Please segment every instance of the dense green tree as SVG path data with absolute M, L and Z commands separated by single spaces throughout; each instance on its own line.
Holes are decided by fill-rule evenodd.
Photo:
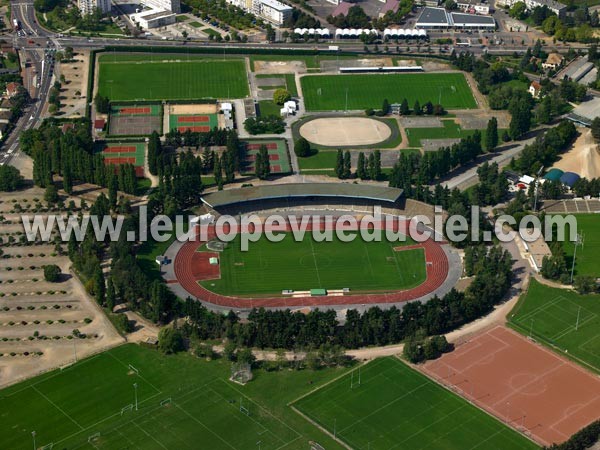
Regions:
M 52 282 L 58 282 L 60 278 L 61 272 L 61 268 L 56 265 L 52 264 L 50 265 L 45 265 L 44 268 L 44 277 L 45 281 Z
M 159 331 L 158 338 L 158 347 L 161 352 L 165 354 L 173 354 L 183 350 L 183 338 L 180 331 L 170 327 L 164 327 Z
M 23 178 L 20 173 L 19 170 L 12 166 L 8 165 L 2 165 L 0 168 L 0 191 L 8 192 L 13 191 L 18 189 L 22 186 Z
M 490 152 L 494 150 L 498 144 L 499 139 L 498 136 L 498 125 L 497 120 L 494 116 L 488 121 L 486 133 L 485 147 L 486 151 Z
M 297 157 L 305 157 L 310 156 L 311 152 L 311 150 L 310 143 L 305 138 L 301 137 L 295 142 L 294 149 L 294 151 Z

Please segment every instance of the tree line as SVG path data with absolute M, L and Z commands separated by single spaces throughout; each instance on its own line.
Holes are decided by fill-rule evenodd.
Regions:
M 102 154 L 94 151 L 94 143 L 91 136 L 89 121 L 85 120 L 76 123 L 74 128 L 63 133 L 54 120 L 47 120 L 37 129 L 29 129 L 22 132 L 20 138 L 21 147 L 33 160 L 33 181 L 37 186 L 46 187 L 53 184 L 55 175 L 62 177 L 63 189 L 71 194 L 74 182 L 92 183 L 104 187 L 115 187 L 124 192 L 131 194 L 135 194 L 137 190 L 137 178 L 133 164 L 106 165 Z
M 397 343 L 414 336 L 431 336 L 446 333 L 490 312 L 508 291 L 511 282 L 512 264 L 510 255 L 499 247 L 489 247 L 485 256 L 485 263 L 477 266 L 472 284 L 465 292 L 451 291 L 441 298 L 435 297 L 425 303 L 413 302 L 405 304 L 401 310 L 394 306 L 388 309 L 373 307 L 361 313 L 354 309 L 347 310 L 345 323 L 339 324 L 334 310 L 314 310 L 306 314 L 292 311 L 255 309 L 249 314 L 247 321 L 243 321 L 231 310 L 227 315 L 211 312 L 198 301 L 188 298 L 183 305 L 180 312 L 186 319 L 181 329 L 185 336 L 198 340 L 227 339 L 239 346 L 251 347 L 296 349 L 317 348 L 324 344 L 337 345 L 350 349 L 373 345 L 385 345 Z

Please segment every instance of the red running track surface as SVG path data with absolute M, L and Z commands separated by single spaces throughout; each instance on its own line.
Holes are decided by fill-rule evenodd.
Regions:
M 449 266 L 447 257 L 439 242 L 429 239 L 412 247 L 420 247 L 424 249 L 426 264 L 426 280 L 415 288 L 388 293 L 355 295 L 316 297 L 275 297 L 263 298 L 231 297 L 214 293 L 200 285 L 198 281 L 206 279 L 215 278 L 214 274 L 203 271 L 206 265 L 200 262 L 199 255 L 196 251 L 203 242 L 198 240 L 185 242 L 176 256 L 174 264 L 174 270 L 177 281 L 191 296 L 216 305 L 233 308 L 274 307 L 291 307 L 329 305 L 371 304 L 384 303 L 398 303 L 418 299 L 438 289 L 444 282 L 448 274 Z M 291 231 L 290 224 L 280 227 L 273 227 L 273 231 Z M 208 236 L 209 240 L 215 237 L 214 226 L 210 226 Z M 308 231 L 312 230 L 312 223 L 307 226 Z M 383 228 L 384 223 L 374 225 Z M 404 250 L 410 247 L 400 247 Z M 324 228 L 322 223 L 317 225 Z M 404 223 L 405 230 L 408 223 Z M 172 283 L 173 279 L 166 282 Z

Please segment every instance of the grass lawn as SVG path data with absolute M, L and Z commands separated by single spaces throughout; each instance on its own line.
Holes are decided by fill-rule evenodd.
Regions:
M 349 288 L 353 291 L 387 291 L 412 288 L 422 283 L 426 277 L 424 253 L 422 248 L 396 252 L 392 248 L 404 243 L 388 242 L 384 239 L 380 242 L 364 242 L 359 235 L 353 242 L 343 242 L 334 235 L 332 242 L 315 242 L 310 233 L 300 242 L 295 241 L 292 233 L 287 233 L 281 242 L 270 242 L 264 237 L 257 242 L 251 243 L 247 252 L 240 251 L 240 236 L 236 237 L 220 255 L 221 279 L 201 281 L 201 284 L 210 290 L 225 295 L 259 295 L 280 294 L 284 289 L 307 290 L 316 288 L 333 289 Z M 412 243 L 407 237 L 406 244 Z
M 207 27 L 200 30 L 200 31 L 210 36 L 211 35 L 215 37 L 222 35 L 217 31 L 209 27 Z
M 292 410 L 287 404 L 309 390 L 342 373 L 344 369 L 313 371 L 286 371 L 271 373 L 255 371 L 255 379 L 244 387 L 228 381 L 231 363 L 222 360 L 207 362 L 185 354 L 165 356 L 156 351 L 128 344 L 89 358 L 63 370 L 51 372 L 3 390 L 0 395 L 0 407 L 3 412 L 3 425 L 0 429 L 2 448 L 14 450 L 32 448 L 31 432 L 35 429 L 38 448 L 53 442 L 55 448 L 91 448 L 195 449 L 199 448 L 222 449 L 254 449 L 260 440 L 262 449 L 306 449 L 310 440 L 316 440 L 327 448 L 340 449 L 339 445 Z M 128 409 L 121 413 L 123 407 L 135 404 L 133 383 L 137 384 L 138 410 Z M 240 401 L 249 411 L 248 416 L 240 411 Z M 138 374 L 129 369 L 130 364 L 137 370 Z
M 571 291 L 545 286 L 532 279 L 527 292 L 521 298 L 509 317 L 509 324 L 518 331 L 525 335 L 531 335 L 537 340 L 579 363 L 600 373 L 600 295 L 589 295 L 583 296 Z M 579 324 L 577 327 L 577 318 L 579 314 Z
M 302 89 L 308 111 L 346 110 L 346 93 L 348 110 L 363 110 L 369 108 L 381 108 L 382 102 L 386 97 L 390 103 L 401 102 L 405 97 L 410 105 L 413 105 L 417 99 L 422 105 L 429 100 L 437 103 L 441 98 L 441 104 L 447 109 L 453 109 L 476 108 L 476 103 L 463 73 L 426 74 L 424 73 L 412 74 L 374 74 L 305 76 L 301 78 Z
M 101 61 L 99 72 L 99 94 L 108 96 L 113 101 L 184 99 L 217 98 L 242 98 L 247 96 L 249 92 L 245 70 L 245 66 L 242 60 L 187 59 L 185 55 L 180 55 L 181 60 L 173 61 L 173 57 L 169 58 L 163 58 L 159 55 L 135 55 L 145 57 L 143 61 L 133 61 L 113 60 L 113 56 L 107 54 Z M 145 82 L 140 83 L 141 76 Z
M 190 19 L 190 17 L 184 14 L 181 14 L 176 16 L 176 21 L 177 23 L 184 22 L 189 19 Z M 194 26 L 193 23 L 192 26 Z M 197 23 L 196 21 L 195 23 Z
M 259 112 L 261 117 L 272 115 L 279 117 L 280 115 L 280 106 L 270 100 L 259 100 Z
M 596 214 L 575 214 L 577 221 L 577 231 L 583 235 L 583 245 L 578 246 L 576 255 L 575 268 L 575 275 L 588 275 L 596 277 L 600 277 L 600 215 Z M 571 267 L 574 250 L 574 243 L 570 241 L 566 241 L 562 243 L 567 257 L 568 267 Z M 569 231 L 567 228 L 566 232 L 568 236 Z
M 289 74 L 256 74 L 257 83 L 260 87 L 260 78 L 285 78 L 285 87 L 290 93 L 294 97 L 298 97 L 298 92 L 297 88 L 294 74 L 289 73 Z
M 189 25 L 195 28 L 200 28 L 204 26 L 205 25 L 201 23 L 196 21 L 192 21 L 194 22 L 190 22 Z
M 322 169 L 334 169 L 336 164 L 337 156 L 337 151 L 325 151 L 321 150 L 311 156 L 307 157 L 298 157 L 299 166 L 301 170 Z
M 437 139 L 464 138 L 473 135 L 476 130 L 468 129 L 470 130 L 463 129 L 453 120 L 443 119 L 442 121 L 443 127 L 431 128 L 407 128 L 406 131 L 408 138 L 410 147 L 421 147 L 421 139 Z M 485 136 L 486 130 L 480 130 L 482 137 L 482 142 L 485 142 Z M 499 129 L 499 136 L 505 130 Z
M 357 387 L 358 369 L 354 369 L 353 379 L 356 386 L 351 388 L 352 377 L 349 373 L 292 405 L 332 433 L 351 447 L 357 449 L 431 449 L 460 450 L 477 448 L 511 450 L 537 449 L 536 445 L 494 418 L 412 369 L 396 358 L 391 357 L 376 360 L 362 367 L 360 373 L 361 384 Z

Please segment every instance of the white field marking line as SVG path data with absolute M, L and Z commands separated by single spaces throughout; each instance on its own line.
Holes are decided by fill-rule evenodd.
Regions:
M 590 351 L 586 349 L 583 348 L 592 341 L 596 340 L 596 339 L 600 338 L 600 335 L 594 335 L 588 340 L 580 344 L 578 347 L 585 350 L 586 351 Z M 592 354 L 596 354 L 595 352 L 591 352 Z
M 576 406 L 576 409 L 572 410 L 571 410 L 569 415 L 567 415 L 563 412 L 561 417 L 555 422 L 549 425 L 548 427 L 554 429 L 554 426 L 567 419 L 568 419 L 575 414 L 581 410 L 585 408 L 598 401 L 598 397 L 597 396 L 595 397 L 591 397 L 593 398 L 585 403 L 577 403 L 576 405 L 572 405 L 572 406 Z M 556 430 L 554 431 L 561 432 L 557 430 Z
M 575 331 L 575 327 L 576 326 L 572 325 L 571 326 L 567 328 L 558 334 L 552 337 L 551 339 L 553 340 L 557 340 Z M 594 320 L 596 317 L 595 315 L 593 316 L 589 316 L 584 319 L 584 320 L 579 322 L 579 330 L 589 322 Z
M 115 428 L 115 431 L 120 435 L 128 442 L 136 448 L 138 448 L 132 440 L 127 437 L 128 436 L 124 434 L 117 428 Z
M 285 444 L 284 440 L 280 438 L 268 428 L 249 415 L 246 415 L 247 419 L 248 418 L 258 425 L 262 430 L 260 434 L 268 433 L 272 435 L 279 441 Z M 211 391 L 221 399 L 221 401 L 226 401 L 226 398 L 224 397 L 219 393 L 213 389 L 209 387 L 208 389 Z M 250 403 L 253 404 L 252 400 L 249 400 Z
M 321 278 L 320 280 L 320 275 L 316 259 L 316 256 L 314 248 L 311 237 L 309 237 L 309 241 L 311 246 L 312 254 L 315 267 L 319 285 L 320 286 L 322 287 Z
M 520 395 L 520 392 L 527 387 L 532 384 L 540 381 L 548 376 L 552 373 L 560 369 L 568 363 L 559 360 L 560 364 L 557 365 L 550 368 L 539 375 L 535 375 L 533 380 L 525 383 L 513 390 L 495 403 L 491 404 L 491 408 L 498 412 L 499 416 L 503 417 L 500 411 L 499 411 L 494 408 L 498 405 L 500 406 L 504 405 L 507 400 L 508 399 L 514 396 Z M 530 374 L 526 372 L 521 372 L 520 374 L 525 373 Z
M 117 412 L 104 418 L 88 426 L 84 430 L 89 430 L 114 417 L 115 417 L 121 414 Z M 190 391 L 186 392 L 182 397 L 183 398 L 191 394 L 213 382 L 217 380 L 215 378 L 209 382 L 202 385 L 196 387 Z M 155 407 L 146 411 L 141 415 L 137 417 L 140 418 L 145 417 L 163 407 L 159 405 Z M 78 431 L 56 442 L 58 444 L 75 436 L 82 431 Z M 139 402 L 140 405 L 161 394 L 158 393 Z M 131 418 L 130 420 L 117 426 L 120 427 L 126 425 L 136 418 Z M 113 428 L 114 429 L 118 427 Z
M 447 432 L 439 435 L 435 440 L 429 441 L 422 447 L 419 448 L 421 449 L 427 448 L 431 448 L 430 446 L 441 439 L 444 438 L 454 431 L 455 431 L 463 427 L 468 423 L 473 421 L 475 417 L 472 417 L 466 421 L 461 423 L 459 427 L 454 428 Z
M 390 450 L 402 444 L 410 439 L 415 436 L 417 436 L 423 432 L 423 431 L 444 420 L 449 416 L 454 414 L 460 410 L 471 404 L 466 403 L 461 406 L 445 415 L 437 420 L 422 428 L 418 431 L 410 435 L 403 440 L 398 442 L 394 446 L 387 448 Z M 428 383 L 432 383 L 429 380 Z
M 455 369 L 452 365 L 448 364 L 447 365 L 455 370 L 459 374 L 463 375 L 467 371 L 471 369 L 472 367 L 483 364 L 483 361 L 486 360 L 495 361 L 496 355 L 504 351 L 510 347 L 507 343 L 496 337 L 490 334 L 486 334 L 491 338 L 499 342 L 503 347 L 498 348 L 492 352 L 489 352 L 485 355 L 473 361 L 471 364 L 464 366 L 460 369 Z M 480 343 L 478 348 L 484 346 Z M 484 365 L 488 365 L 491 363 L 487 363 Z M 467 354 L 468 352 L 463 353 Z
M 277 448 L 276 450 L 279 450 L 284 448 L 293 443 L 302 437 L 301 435 L 298 436 L 293 439 L 293 440 L 286 443 Z
M 148 384 L 149 385 L 159 393 L 163 392 L 147 380 L 141 375 L 140 376 L 139 372 L 135 375 L 138 377 Z M 117 361 L 121 363 L 125 368 L 129 369 L 129 366 L 127 365 L 122 361 L 111 353 L 108 354 Z
M 559 295 L 549 302 L 542 305 L 536 308 L 535 308 L 522 316 L 515 321 L 520 322 L 521 322 L 530 318 L 530 316 L 536 316 L 539 311 L 547 308 L 554 305 L 556 303 L 557 303 L 566 298 L 560 295 Z
M 389 429 L 388 434 L 410 422 L 415 418 L 419 416 L 427 414 L 430 411 L 437 408 L 439 406 L 448 401 L 456 402 L 457 401 L 462 402 L 462 400 L 459 400 L 459 396 L 454 393 L 451 393 L 454 395 L 445 395 L 442 400 L 436 403 L 431 405 L 425 409 L 407 419 L 403 421 L 397 425 Z M 437 383 L 429 383 L 433 386 L 437 386 Z M 447 391 L 443 394 L 447 394 L 448 390 L 444 389 L 442 390 Z
M 500 425 L 499 430 L 494 433 L 490 435 L 485 439 L 477 443 L 472 447 L 469 449 L 472 450 L 478 447 L 482 444 L 486 442 L 497 435 L 507 430 L 505 429 L 508 428 L 512 430 L 512 428 L 511 427 L 507 427 L 504 423 L 501 422 L 501 427 Z
M 168 450 L 162 443 L 157 440 L 138 424 L 134 421 L 132 421 L 133 425 L 134 425 L 141 430 L 144 434 L 150 438 L 160 446 L 166 450 Z
M 567 301 L 570 305 L 574 305 L 577 309 L 581 308 L 581 310 L 593 315 L 596 316 L 595 312 L 588 309 L 572 301 L 567 299 Z M 558 305 L 558 308 L 566 312 L 571 314 L 571 313 L 575 316 L 576 316 L 577 312 L 572 312 Z
M 363 240 L 362 242 L 364 251 L 365 251 L 367 261 L 368 261 L 370 272 L 372 276 L 374 276 L 373 269 L 369 254 L 368 249 L 365 242 Z
M 192 415 L 187 411 L 174 402 L 172 402 L 172 404 L 197 423 L 203 427 L 215 436 L 229 447 L 235 450 L 237 448 L 233 446 L 223 439 L 222 439 L 220 435 L 219 435 L 214 432 L 202 422 Z
M 338 435 L 342 434 L 346 430 L 362 422 L 369 417 L 374 415 L 393 404 L 401 400 L 415 392 L 430 383 L 428 380 L 413 389 L 404 393 L 404 394 L 397 398 L 393 400 L 378 408 L 369 414 L 362 417 L 358 420 L 337 432 Z
M 347 371 L 337 376 L 320 386 L 316 387 L 310 391 L 287 403 L 287 406 L 290 406 L 303 399 L 309 396 L 318 391 L 322 390 L 326 391 L 334 386 L 330 386 L 345 376 L 351 373 L 351 370 L 347 370 Z M 374 364 L 370 367 L 375 367 L 380 364 L 381 364 L 384 358 L 380 358 L 365 364 L 366 363 L 360 364 L 364 369 L 367 365 Z
M 6 399 L 16 394 L 33 387 L 46 381 L 54 378 L 62 374 L 76 366 L 82 365 L 88 362 L 101 356 L 102 352 L 77 363 L 69 365 L 68 367 L 62 370 L 55 369 L 56 373 L 47 377 L 45 377 L 41 380 L 30 384 L 5 396 Z
M 38 389 L 34 386 L 32 386 L 33 389 L 53 406 L 57 409 L 64 415 L 68 418 L 76 425 L 82 430 L 84 430 L 84 428 L 67 413 L 44 394 Z
M 168 433 L 179 441 L 188 446 L 188 442 L 182 439 L 173 432 L 168 426 L 171 426 L 173 422 L 169 422 L 167 426 L 160 422 L 156 416 L 149 417 L 142 417 L 139 423 L 146 424 L 154 424 L 159 427 L 163 430 Z
M 233 386 L 231 386 L 223 380 L 220 379 L 218 380 L 224 383 L 229 387 L 241 395 L 246 399 L 250 401 L 259 407 L 262 411 L 267 413 L 270 416 L 292 431 L 298 436 L 302 436 L 302 434 L 282 420 L 276 416 L 272 414 L 269 410 L 256 401 L 252 400 L 240 391 Z

